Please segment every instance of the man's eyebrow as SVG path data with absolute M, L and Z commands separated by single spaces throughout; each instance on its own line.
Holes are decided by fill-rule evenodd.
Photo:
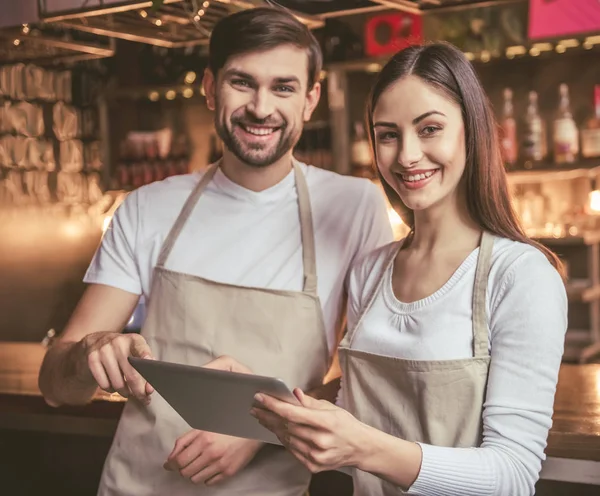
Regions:
M 283 77 L 279 77 L 274 80 L 278 83 L 281 84 L 293 83 L 300 84 L 300 81 L 298 77 L 294 76 L 287 76 Z
M 226 71 L 224 75 L 227 77 L 238 77 L 244 79 L 252 80 L 255 78 L 249 74 L 245 72 L 235 69 L 230 69 Z

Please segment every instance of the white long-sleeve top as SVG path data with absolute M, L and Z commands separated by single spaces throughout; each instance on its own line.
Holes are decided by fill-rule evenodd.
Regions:
M 478 448 L 452 448 L 421 444 L 423 456 L 421 470 L 409 493 L 423 496 L 492 495 L 521 496 L 532 495 L 538 478 L 552 420 L 554 398 L 567 325 L 567 299 L 564 285 L 558 273 L 540 251 L 529 245 L 501 238 L 495 238 L 487 295 L 487 309 L 491 363 L 483 413 L 483 442 Z M 427 298 L 410 303 L 398 302 L 391 288 L 391 267 L 387 272 L 382 286 L 356 334 L 351 348 L 377 354 L 415 360 L 463 359 L 472 356 L 472 300 L 478 247 L 465 260 L 443 287 Z M 354 266 L 349 281 L 348 329 L 352 329 L 388 254 L 396 245 L 390 244 L 371 253 Z M 341 393 L 337 404 L 343 407 L 344 399 Z

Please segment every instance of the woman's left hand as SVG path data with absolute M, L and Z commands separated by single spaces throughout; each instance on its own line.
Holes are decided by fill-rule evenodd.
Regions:
M 357 466 L 368 447 L 369 432 L 371 428 L 359 421 L 348 412 L 324 400 L 317 400 L 296 389 L 294 392 L 301 405 L 294 405 L 260 393 L 255 398 L 259 405 L 251 410 L 251 414 L 256 417 L 263 426 L 275 433 L 284 446 L 313 473 L 345 467 Z

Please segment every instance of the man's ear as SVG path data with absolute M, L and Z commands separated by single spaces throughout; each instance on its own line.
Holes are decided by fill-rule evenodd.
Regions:
M 216 110 L 215 109 L 216 91 L 216 79 L 211 69 L 206 68 L 204 72 L 203 79 L 202 83 L 204 91 L 208 109 L 212 111 Z
M 303 117 L 305 122 L 309 121 L 315 109 L 319 102 L 321 94 L 321 83 L 317 82 L 308 92 L 306 98 L 306 104 L 304 109 L 304 113 Z

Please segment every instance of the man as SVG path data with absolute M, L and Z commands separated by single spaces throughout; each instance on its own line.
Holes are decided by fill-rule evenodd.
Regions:
M 310 31 L 285 11 L 262 7 L 228 16 L 213 29 L 208 66 L 203 79 L 208 107 L 215 112 L 215 127 L 225 146 L 222 160 L 203 173 L 174 177 L 133 191 L 119 208 L 86 275 L 89 286 L 60 339 L 48 352 L 40 373 L 40 388 L 50 405 L 86 403 L 99 387 L 129 397 L 106 461 L 99 490 L 99 495 L 255 495 L 298 496 L 307 489 L 311 475 L 282 448 L 205 432 L 193 431 L 128 364 L 127 356 L 146 357 L 187 364 L 222 367 L 228 364 L 210 362 L 221 355 L 231 356 L 257 374 L 281 377 L 292 385 L 310 389 L 321 385 L 339 336 L 347 270 L 356 258 L 393 238 L 382 196 L 376 186 L 362 179 L 343 176 L 294 161 L 291 153 L 320 98 L 321 52 Z M 121 334 L 142 293 L 150 303 L 141 335 Z

